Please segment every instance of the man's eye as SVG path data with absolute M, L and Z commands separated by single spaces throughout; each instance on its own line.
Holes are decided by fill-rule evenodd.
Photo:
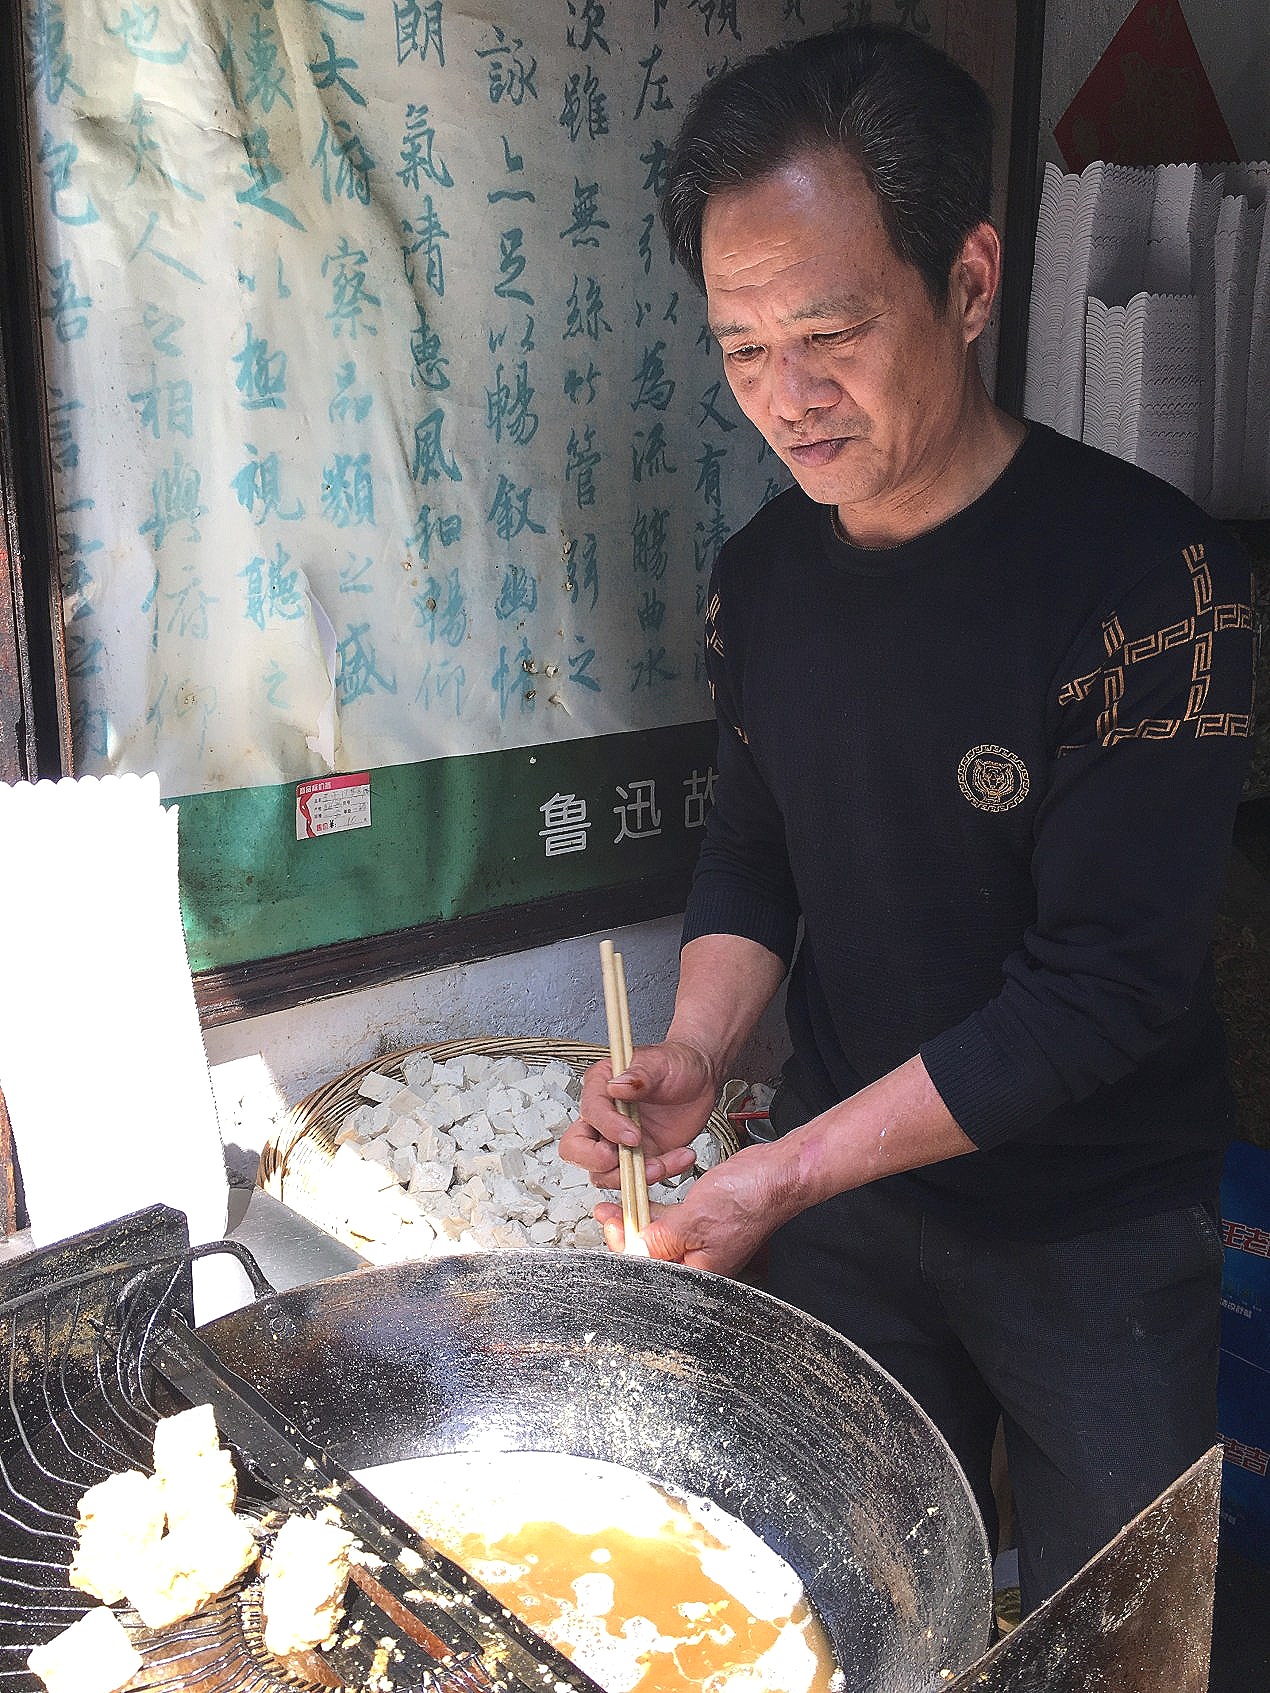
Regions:
M 757 357 L 761 350 L 758 346 L 747 345 L 727 350 L 726 357 L 732 362 L 747 362 Z
M 829 332 L 818 332 L 811 335 L 809 340 L 818 345 L 831 345 L 843 343 L 853 338 L 858 332 L 855 328 L 847 328 Z

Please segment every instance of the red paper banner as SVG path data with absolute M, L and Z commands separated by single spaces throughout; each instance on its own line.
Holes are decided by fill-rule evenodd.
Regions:
M 1140 0 L 1054 129 L 1055 137 L 1069 169 L 1079 171 L 1094 159 L 1144 166 L 1177 162 L 1229 162 L 1236 158 L 1235 146 L 1177 0 Z

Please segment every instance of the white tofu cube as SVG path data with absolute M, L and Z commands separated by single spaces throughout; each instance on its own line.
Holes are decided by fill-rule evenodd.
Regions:
M 527 1231 L 529 1239 L 534 1245 L 546 1247 L 555 1245 L 559 1237 L 559 1225 L 547 1218 L 530 1223 Z
M 456 1166 L 453 1161 L 421 1161 L 416 1164 L 409 1183 L 409 1191 L 413 1194 L 445 1194 L 453 1179 Z
M 362 1097 L 380 1103 L 388 1103 L 401 1089 L 401 1082 L 378 1071 L 372 1069 L 361 1080 L 357 1091 Z
M 409 1183 L 417 1164 L 417 1159 L 413 1144 L 406 1144 L 397 1147 L 392 1156 L 391 1169 L 401 1182 Z
M 113 1693 L 127 1684 L 142 1666 L 142 1658 L 132 1645 L 113 1611 L 103 1606 L 92 1609 L 46 1644 L 33 1650 L 27 1660 L 28 1667 L 44 1684 L 49 1693 Z
M 396 1117 L 410 1117 L 423 1106 L 423 1102 L 419 1096 L 408 1087 L 400 1090 L 387 1102 L 390 1110 Z
M 435 1067 L 433 1057 L 427 1053 L 414 1053 L 403 1059 L 402 1070 L 408 1084 L 414 1089 L 430 1082 Z

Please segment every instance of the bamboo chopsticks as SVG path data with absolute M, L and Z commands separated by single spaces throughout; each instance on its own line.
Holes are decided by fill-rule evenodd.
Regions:
M 629 1008 L 622 958 L 614 949 L 611 939 L 600 942 L 600 955 L 612 1071 L 615 1076 L 622 1074 L 630 1065 L 633 1051 Z M 639 1235 L 651 1220 L 643 1147 L 618 1146 L 619 1170 L 624 1231 L 625 1252 L 636 1250 Z M 640 1128 L 639 1108 L 631 1102 L 617 1101 L 618 1109 Z

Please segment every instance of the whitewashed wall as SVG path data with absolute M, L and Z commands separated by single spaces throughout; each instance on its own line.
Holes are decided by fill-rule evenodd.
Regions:
M 377 1055 L 426 1041 L 468 1038 L 480 1035 L 539 1036 L 602 1043 L 606 1041 L 596 936 L 588 936 L 517 954 L 439 970 L 396 983 L 208 1030 L 205 1039 L 222 1131 L 234 1169 L 246 1170 L 284 1111 L 318 1086 Z M 636 1044 L 658 1040 L 670 1019 L 677 977 L 680 919 L 672 917 L 613 932 L 626 969 Z M 741 1060 L 737 1072 L 750 1081 L 773 1077 L 786 1050 L 779 1006 L 774 1006 Z

